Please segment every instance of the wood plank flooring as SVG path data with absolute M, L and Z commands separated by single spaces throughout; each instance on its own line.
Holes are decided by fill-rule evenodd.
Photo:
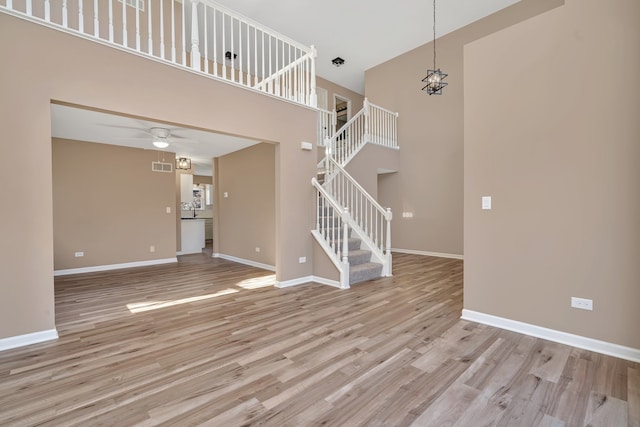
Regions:
M 308 426 L 640 426 L 640 368 L 638 364 L 458 319 L 462 308 L 462 261 L 400 254 L 394 255 L 394 277 L 358 284 L 346 292 L 314 283 L 280 290 L 272 286 L 276 278 L 271 272 L 197 254 L 181 257 L 178 264 L 56 278 L 56 316 L 59 340 L 0 353 L 0 426 Z

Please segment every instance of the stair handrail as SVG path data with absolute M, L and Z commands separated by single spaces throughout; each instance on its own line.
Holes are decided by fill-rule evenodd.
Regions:
M 325 157 L 334 157 L 341 164 L 346 164 L 361 147 L 366 141 L 364 133 L 365 129 L 365 107 L 357 113 L 341 127 L 335 131 L 334 135 L 326 141 L 326 152 Z
M 372 251 L 373 255 L 383 264 L 383 276 L 391 275 L 391 223 L 393 216 L 391 209 L 382 207 L 334 158 L 328 158 L 328 168 L 325 174 L 325 183 L 322 185 L 328 195 L 333 202 L 349 213 L 348 221 L 350 226 Z
M 340 287 L 344 289 L 349 288 L 349 272 L 348 247 L 350 215 L 346 209 L 340 206 L 321 184 L 313 177 L 311 182 L 317 192 L 316 221 L 315 229 L 311 232 L 334 264 L 340 273 Z M 330 224 L 327 218 L 321 219 L 321 212 L 326 212 L 326 208 L 331 208 L 339 219 L 337 228 L 333 217 Z M 336 227 L 339 231 L 336 234 Z

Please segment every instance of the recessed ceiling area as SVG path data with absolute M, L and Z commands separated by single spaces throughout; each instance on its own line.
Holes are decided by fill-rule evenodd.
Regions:
M 212 158 L 225 155 L 259 143 L 259 141 L 252 140 L 211 132 L 157 122 L 58 104 L 51 104 L 51 117 L 52 137 L 158 151 L 166 153 L 167 159 L 172 162 L 175 157 L 187 157 L 191 159 L 195 174 L 211 176 L 212 172 Z M 170 134 L 167 139 L 169 146 L 160 150 L 153 145 L 154 138 L 152 128 L 168 129 Z
M 279 0 L 275 2 L 267 2 L 263 0 L 215 0 L 220 3 L 253 19 L 307 46 L 314 45 L 319 53 L 316 62 L 317 75 L 364 95 L 364 74 L 366 70 L 431 41 L 433 37 L 433 0 L 391 2 L 380 0 Z M 520 0 L 436 0 L 437 38 L 518 2 Z M 338 68 L 332 65 L 332 59 L 339 56 L 346 62 Z

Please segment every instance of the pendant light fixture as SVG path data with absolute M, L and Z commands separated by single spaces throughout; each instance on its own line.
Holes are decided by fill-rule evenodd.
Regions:
M 442 95 L 442 89 L 449 84 L 442 81 L 449 75 L 444 73 L 438 68 L 436 68 L 436 0 L 433 0 L 433 69 L 428 69 L 426 77 L 421 81 L 427 84 L 421 89 L 424 91 L 426 90 L 429 95 Z
M 191 169 L 191 159 L 184 157 L 180 157 L 176 159 L 176 169 L 187 170 Z

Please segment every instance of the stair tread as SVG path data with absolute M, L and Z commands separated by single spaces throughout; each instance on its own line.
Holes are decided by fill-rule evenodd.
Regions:
M 366 249 L 357 249 L 355 250 L 349 250 L 348 255 L 351 256 L 355 256 L 367 254 L 371 254 L 371 251 Z
M 352 266 L 350 266 L 350 272 L 358 271 L 371 270 L 379 268 L 381 269 L 382 268 L 382 264 L 373 262 L 366 262 L 368 263 L 359 264 Z

